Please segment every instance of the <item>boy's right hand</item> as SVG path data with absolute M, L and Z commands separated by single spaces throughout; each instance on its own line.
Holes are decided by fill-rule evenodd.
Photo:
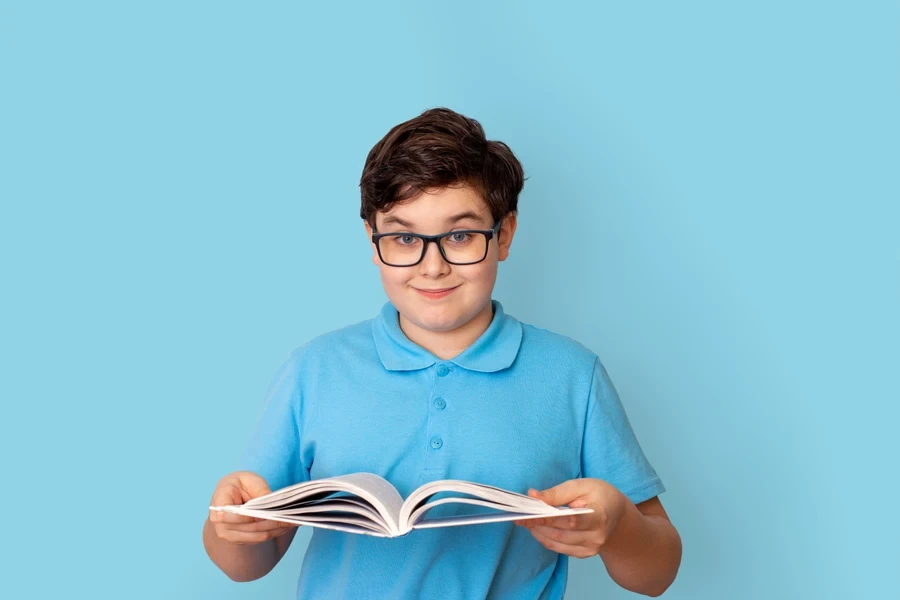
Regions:
M 258 544 L 285 534 L 298 526 L 271 520 L 254 518 L 218 511 L 210 511 L 209 520 L 213 525 L 217 536 L 226 541 L 240 545 Z M 254 498 L 270 493 L 270 488 L 263 478 L 252 472 L 242 471 L 227 475 L 218 484 L 211 500 L 210 506 L 240 505 Z

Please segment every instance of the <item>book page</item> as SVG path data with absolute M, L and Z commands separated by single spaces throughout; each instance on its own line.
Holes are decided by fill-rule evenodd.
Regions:
M 336 500 L 345 500 L 350 498 L 329 498 L 332 494 L 344 492 L 351 494 L 368 503 L 382 518 L 380 523 L 388 525 L 390 533 L 399 534 L 398 517 L 403 501 L 396 489 L 386 479 L 371 473 L 354 473 L 329 478 L 309 481 L 293 485 L 250 500 L 244 504 L 233 508 L 239 508 L 238 514 L 250 514 L 244 511 L 258 511 L 270 513 L 282 509 L 302 508 L 321 501 Z
M 536 518 L 541 517 L 548 517 L 559 516 L 559 509 L 552 507 L 549 511 L 544 509 L 536 510 L 528 510 L 523 512 L 494 502 L 470 498 L 460 497 L 447 497 L 432 502 L 428 502 L 421 505 L 412 513 L 408 519 L 408 523 L 413 525 L 424 519 L 427 512 L 438 506 L 448 504 L 463 504 L 491 508 L 504 513 L 514 513 L 533 516 Z M 445 517 L 437 517 L 433 519 L 440 519 Z M 589 513 L 592 509 L 587 509 Z
M 289 507 L 297 507 L 309 505 L 324 501 L 345 497 L 349 492 L 338 490 L 333 486 L 311 485 L 303 489 L 293 491 L 289 494 L 278 496 L 264 496 L 252 499 L 243 505 L 257 509 L 281 509 Z M 337 494 L 345 494 L 343 496 Z
M 372 523 L 376 523 L 383 532 L 391 532 L 390 525 L 374 508 L 363 502 L 358 502 L 348 498 L 323 501 L 310 506 L 295 507 L 271 511 L 267 511 L 274 515 L 302 518 L 306 518 L 310 515 L 334 515 L 336 518 L 355 514 L 366 518 Z
M 236 512 L 245 516 L 260 518 L 296 525 L 302 525 L 359 534 L 365 534 L 383 538 L 392 536 L 367 519 L 350 517 L 324 518 L 308 517 L 293 517 L 279 514 L 268 511 L 258 511 L 251 509 L 244 509 L 237 511 L 227 511 Z
M 370 519 L 358 517 L 353 517 L 345 515 L 329 515 L 325 516 L 319 515 L 303 515 L 296 518 L 299 523 L 305 523 L 311 526 L 321 526 L 325 525 L 340 526 L 353 526 L 384 535 L 391 533 L 380 526 L 376 526 Z
M 492 486 L 459 480 L 441 480 L 422 485 L 406 499 L 399 515 L 399 521 L 404 528 L 408 528 L 411 522 L 410 515 L 421 509 L 429 499 L 436 494 L 444 492 L 455 492 L 477 497 L 490 503 L 482 506 L 491 506 L 504 511 L 531 514 L 556 512 L 555 508 L 538 499 Z
M 573 509 L 559 509 L 551 515 L 541 514 L 514 513 L 504 512 L 500 513 L 463 516 L 445 517 L 429 519 L 425 519 L 413 525 L 412 529 L 423 529 L 454 526 L 489 523 L 516 520 L 540 518 L 544 518 L 548 516 L 563 516 L 573 514 L 585 514 L 593 512 L 593 509 L 587 508 L 577 508 Z
M 416 503 L 424 496 L 428 496 L 443 492 L 457 492 L 479 497 L 515 507 L 548 507 L 549 505 L 540 500 L 527 495 L 484 484 L 460 480 L 441 480 L 425 484 L 416 489 L 405 501 L 411 504 Z

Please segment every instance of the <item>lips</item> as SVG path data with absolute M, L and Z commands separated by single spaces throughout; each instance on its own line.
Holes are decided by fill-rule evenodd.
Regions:
M 419 294 L 427 298 L 435 299 L 442 298 L 448 295 L 460 286 L 455 286 L 448 288 L 438 288 L 432 289 L 414 288 Z

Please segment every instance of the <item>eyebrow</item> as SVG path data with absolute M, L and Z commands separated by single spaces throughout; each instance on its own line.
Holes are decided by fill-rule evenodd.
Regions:
M 466 211 L 449 218 L 447 222 L 451 225 L 467 219 L 480 220 L 482 217 L 473 211 Z M 413 229 L 413 225 L 407 221 L 397 216 L 386 216 L 383 221 L 382 226 L 394 225 L 395 224 L 408 229 Z
M 398 217 L 394 216 L 388 216 L 384 218 L 382 225 L 385 226 L 395 224 L 411 229 L 412 228 L 412 224 Z

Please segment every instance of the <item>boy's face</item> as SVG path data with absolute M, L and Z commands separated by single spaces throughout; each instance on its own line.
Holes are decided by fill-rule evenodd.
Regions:
M 414 326 L 430 332 L 449 332 L 465 325 L 489 305 L 497 274 L 498 262 L 507 259 L 516 225 L 515 215 L 508 215 L 503 222 L 499 238 L 496 234 L 489 242 L 486 259 L 478 263 L 469 265 L 455 265 L 445 262 L 436 243 L 429 243 L 424 258 L 417 265 L 405 267 L 390 266 L 383 263 L 373 242 L 373 262 L 378 267 L 386 294 L 399 313 Z M 433 235 L 464 229 L 489 230 L 494 224 L 490 209 L 479 193 L 469 186 L 432 190 L 404 203 L 395 203 L 389 211 L 376 213 L 375 225 L 377 233 L 406 232 Z M 367 222 L 366 229 L 370 240 L 372 232 Z

